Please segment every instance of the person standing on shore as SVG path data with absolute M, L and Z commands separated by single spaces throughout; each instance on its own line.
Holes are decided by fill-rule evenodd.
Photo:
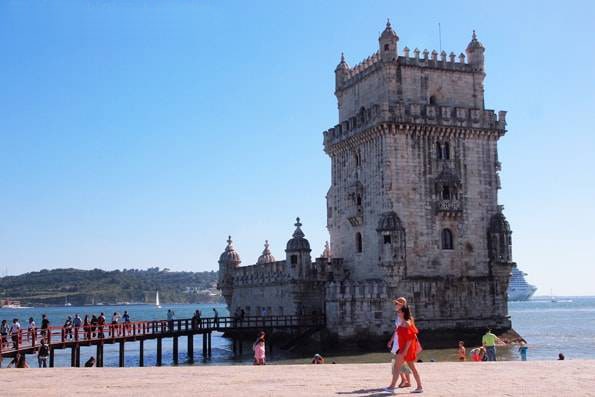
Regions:
M 42 339 L 39 347 L 37 351 L 38 364 L 39 368 L 46 368 L 48 367 L 49 347 L 45 340 L 46 339 Z
M 257 339 L 253 345 L 254 357 L 254 365 L 266 365 L 266 353 L 265 332 L 261 331 L 258 336 Z
M 418 387 L 411 393 L 422 393 L 423 389 L 420 376 L 416 366 L 416 361 L 418 353 L 418 342 L 417 337 L 418 331 L 415 325 L 408 306 L 403 306 L 398 313 L 400 320 L 400 324 L 397 330 L 399 349 L 396 358 L 396 367 L 400 369 L 402 365 L 406 362 L 412 372 Z M 391 383 L 387 391 L 392 391 L 395 385 Z
M 459 341 L 458 348 L 458 357 L 459 361 L 466 361 L 466 350 L 463 341 Z
M 491 329 L 487 329 L 487 332 L 483 335 L 482 340 L 482 344 L 486 351 L 487 361 L 496 361 L 496 343 L 502 343 L 500 339 L 496 335 L 491 332 Z
M 521 340 L 520 343 L 520 345 L 518 350 L 521 357 L 521 361 L 527 361 L 527 354 L 528 348 L 525 340 Z

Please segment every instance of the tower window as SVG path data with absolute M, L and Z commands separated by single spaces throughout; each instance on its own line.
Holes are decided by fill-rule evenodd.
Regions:
M 357 232 L 355 237 L 356 239 L 356 252 L 361 253 L 363 250 L 362 237 L 361 233 Z
M 447 160 L 450 159 L 450 150 L 449 143 L 444 143 L 443 148 L 443 158 Z
M 384 44 L 384 51 L 389 51 L 389 44 Z
M 442 147 L 441 143 L 436 143 L 436 155 L 437 159 L 442 159 Z
M 362 204 L 362 198 L 360 194 L 357 194 L 356 199 L 356 204 L 357 206 L 361 206 Z
M 453 235 L 451 230 L 447 228 L 442 230 L 441 234 L 442 248 L 444 250 L 452 250 L 453 248 Z
M 290 261 L 291 265 L 297 265 L 298 261 L 298 259 L 297 255 L 291 255 L 290 257 Z
M 429 100 L 429 104 L 432 105 L 436 105 L 436 96 L 432 95 Z
M 384 244 L 391 244 L 392 242 L 391 235 L 389 234 L 385 235 L 384 236 Z
M 451 198 L 451 190 L 449 186 L 443 186 L 442 191 L 442 199 L 445 200 L 450 200 Z
M 449 160 L 450 158 L 450 146 L 448 142 L 442 143 L 438 142 L 436 145 L 436 155 L 437 159 Z
M 360 166 L 361 164 L 361 159 L 359 154 L 355 154 L 355 164 L 356 166 Z

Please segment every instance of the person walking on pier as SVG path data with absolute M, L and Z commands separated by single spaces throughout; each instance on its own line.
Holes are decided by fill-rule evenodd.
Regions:
M 36 325 L 34 320 L 33 317 L 30 317 L 28 321 L 27 337 L 27 341 L 30 341 L 34 336 L 36 332 Z
M 75 340 L 78 340 L 79 338 L 79 334 L 80 328 L 82 325 L 82 321 L 79 315 L 80 314 L 75 314 L 75 316 L 73 320 L 74 332 L 74 336 Z
M 95 338 L 96 334 L 96 331 L 98 323 L 98 319 L 96 315 L 92 315 L 90 322 L 90 326 L 91 336 L 93 338 Z
M 219 314 L 215 307 L 214 309 L 213 307 L 214 317 L 214 326 L 218 328 L 219 326 Z
M 43 314 L 42 316 L 41 329 L 41 337 L 49 341 L 49 334 L 48 336 L 49 324 L 50 324 L 49 319 L 48 319 L 46 314 Z
M 46 368 L 48 367 L 49 347 L 45 339 L 42 339 L 39 347 L 37 351 L 38 364 L 39 368 Z
M 13 343 L 13 345 L 14 349 L 18 349 L 19 343 L 20 343 L 21 333 L 21 326 L 19 321 L 16 317 L 13 321 L 12 328 L 11 326 L 10 332 Z
M 254 357 L 254 365 L 266 365 L 266 345 L 265 332 L 261 331 L 258 336 L 257 339 L 253 345 Z
M 88 340 L 91 339 L 91 326 L 90 326 L 88 314 L 85 314 L 85 316 L 83 322 L 83 327 L 85 338 L 86 339 Z
M 9 327 L 7 321 L 8 320 L 2 320 L 1 324 L 0 325 L 0 341 L 1 345 L 3 348 L 8 347 L 8 343 Z
M 119 326 L 120 316 L 118 312 L 114 312 L 112 316 L 112 319 L 110 329 L 110 336 L 115 337 L 116 335 L 116 331 L 119 335 Z
M 168 324 L 168 328 L 169 332 L 173 332 L 174 330 L 174 323 L 175 313 L 170 309 L 168 309 L 167 316 Z
M 65 341 L 68 337 L 70 337 L 71 340 L 73 336 L 72 333 L 72 317 L 70 316 L 68 316 L 63 326 L 63 337 Z
M 98 332 L 98 338 L 102 339 L 105 337 L 104 332 L 104 328 L 106 320 L 105 316 L 103 312 L 101 312 L 97 320 Z

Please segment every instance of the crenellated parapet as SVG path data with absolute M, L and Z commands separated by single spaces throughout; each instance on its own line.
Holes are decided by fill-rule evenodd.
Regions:
M 501 136 L 505 134 L 506 120 L 506 111 L 499 111 L 497 115 L 494 110 L 441 106 L 426 104 L 405 104 L 399 103 L 389 107 L 388 111 L 383 111 L 380 105 L 374 105 L 367 109 L 362 109 L 358 114 L 323 132 L 325 149 L 328 153 L 330 146 L 346 140 L 376 125 L 389 123 L 405 126 L 441 127 L 465 129 L 477 129 L 496 132 Z
M 252 285 L 260 285 L 267 284 L 289 280 L 290 276 L 286 268 L 286 261 L 275 261 L 275 262 L 239 267 L 234 270 L 233 277 L 233 283 L 234 287 Z

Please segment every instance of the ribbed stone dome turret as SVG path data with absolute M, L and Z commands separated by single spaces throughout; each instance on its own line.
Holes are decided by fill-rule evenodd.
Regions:
M 265 247 L 261 256 L 257 259 L 257 264 L 261 264 L 272 263 L 276 261 L 269 248 L 268 240 L 265 240 L 265 244 L 264 247 Z
M 224 264 L 238 266 L 241 262 L 239 254 L 235 250 L 232 244 L 231 236 L 228 236 L 227 245 L 224 252 L 220 255 L 219 262 L 220 264 Z
M 477 36 L 475 30 L 473 30 L 472 39 L 468 45 L 467 47 L 467 51 L 478 49 L 485 49 L 485 48 L 481 42 L 477 39 Z
M 309 241 L 305 239 L 305 235 L 301 229 L 302 224 L 300 222 L 300 218 L 298 217 L 295 224 L 296 228 L 295 232 L 293 234 L 293 238 L 288 241 L 286 248 L 286 252 L 291 251 L 306 251 L 311 252 Z
M 498 212 L 494 215 L 492 217 L 490 221 L 489 230 L 490 233 L 501 233 L 510 234 L 511 230 L 510 225 L 506 218 L 502 212 L 502 208 L 499 206 Z
M 380 36 L 380 39 L 394 39 L 398 40 L 399 39 L 396 33 L 393 29 L 390 20 L 387 20 L 386 27 Z

